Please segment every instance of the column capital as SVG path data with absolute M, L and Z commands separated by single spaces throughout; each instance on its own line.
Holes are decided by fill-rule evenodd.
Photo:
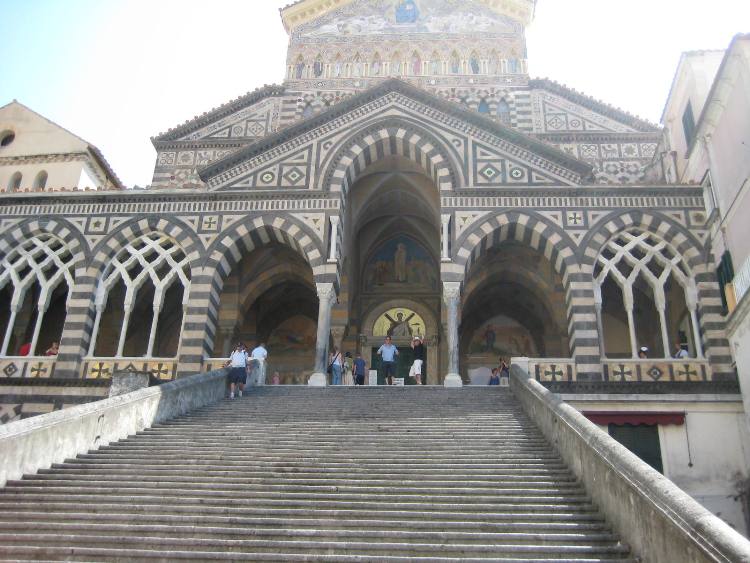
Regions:
M 461 282 L 443 282 L 443 298 L 446 303 L 457 302 L 460 297 L 461 293 Z
M 443 225 L 445 225 L 449 224 L 452 216 L 452 214 L 442 214 L 441 217 L 441 221 Z
M 331 224 L 338 225 L 340 222 L 340 217 L 337 215 L 331 215 L 329 219 L 330 219 Z
M 327 282 L 320 283 L 316 281 L 316 289 L 318 297 L 321 301 L 329 301 L 333 300 L 336 296 L 335 288 L 333 283 Z

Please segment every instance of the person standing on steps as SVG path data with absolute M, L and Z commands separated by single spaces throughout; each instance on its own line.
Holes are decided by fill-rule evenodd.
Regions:
M 361 353 L 358 352 L 355 359 L 353 363 L 353 373 L 354 377 L 355 385 L 364 385 L 365 381 L 366 369 L 367 363 L 362 357 Z
M 425 358 L 425 347 L 420 336 L 415 336 L 412 340 L 411 345 L 414 355 L 414 359 L 413 364 L 410 370 L 410 377 L 414 377 L 417 385 L 423 385 L 422 375 Z
M 399 353 L 397 348 L 392 343 L 392 339 L 390 336 L 386 336 L 384 343 L 378 350 L 377 354 L 381 356 L 384 375 L 388 385 L 393 385 L 393 376 L 395 373 L 395 360 Z
M 256 385 L 265 385 L 265 376 L 268 353 L 263 342 L 260 342 L 257 347 L 253 349 L 251 356 L 255 369 Z
M 493 386 L 499 386 L 500 384 L 500 380 L 499 369 L 497 368 L 493 368 L 492 371 L 491 377 L 490 377 L 488 385 Z
M 343 384 L 346 386 L 354 386 L 353 373 L 353 362 L 351 352 L 346 352 L 344 357 L 343 372 Z
M 247 372 L 248 356 L 246 347 L 242 343 L 238 343 L 230 356 L 229 360 L 226 362 L 225 367 L 230 367 L 229 377 L 230 389 L 230 399 L 235 399 L 235 388 L 238 387 L 238 396 L 242 397 L 247 376 Z
M 341 385 L 342 379 L 342 367 L 343 363 L 340 351 L 335 345 L 333 349 L 329 355 L 329 364 L 331 368 L 332 380 L 331 385 Z

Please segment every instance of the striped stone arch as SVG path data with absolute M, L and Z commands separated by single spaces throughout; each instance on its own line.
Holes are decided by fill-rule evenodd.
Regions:
M 672 219 L 658 212 L 651 211 L 629 210 L 627 211 L 615 212 L 599 220 L 597 224 L 592 226 L 588 234 L 581 242 L 578 251 L 581 263 L 592 268 L 603 246 L 612 238 L 623 231 L 632 228 L 636 228 L 653 233 L 671 245 L 676 251 L 682 255 L 689 268 L 693 271 L 705 264 L 705 247 L 690 231 Z
M 78 377 L 80 363 L 89 350 L 96 317 L 95 298 L 98 283 L 110 260 L 130 243 L 147 234 L 156 233 L 167 235 L 176 240 L 191 262 L 191 275 L 195 276 L 195 271 L 200 261 L 202 245 L 189 226 L 175 219 L 155 216 L 141 216 L 120 225 L 91 251 L 87 266 L 77 277 L 61 341 L 56 369 L 56 373 L 62 377 Z
M 324 183 L 320 188 L 345 194 L 365 168 L 385 156 L 402 156 L 420 164 L 440 190 L 450 190 L 457 186 L 466 185 L 463 172 L 460 166 L 451 155 L 451 150 L 434 134 L 422 125 L 408 118 L 404 118 L 390 119 L 366 126 L 341 142 L 338 147 L 333 149 L 335 156 L 322 178 Z
M 736 379 L 732 366 L 732 359 L 730 346 L 726 336 L 721 294 L 711 251 L 687 229 L 672 219 L 658 212 L 629 210 L 613 213 L 601 219 L 592 229 L 591 233 L 582 241 L 579 251 L 580 260 L 587 273 L 593 274 L 593 267 L 604 245 L 614 237 L 626 230 L 635 229 L 650 233 L 667 243 L 682 256 L 697 287 L 698 313 L 702 344 L 706 358 L 710 361 L 714 378 L 720 380 L 732 380 Z
M 0 256 L 4 256 L 15 247 L 32 237 L 42 234 L 51 234 L 57 237 L 65 243 L 73 255 L 77 265 L 86 263 L 90 256 L 90 250 L 84 237 L 73 224 L 61 217 L 39 217 L 26 220 L 11 226 L 0 234 Z
M 464 268 L 463 276 L 467 275 L 472 265 L 491 248 L 507 240 L 515 240 L 526 244 L 542 253 L 553 265 L 564 281 L 569 272 L 569 267 L 576 263 L 573 241 L 560 227 L 544 217 L 531 212 L 505 211 L 498 213 L 490 212 L 459 236 L 455 242 L 452 254 L 453 261 Z
M 202 257 L 203 245 L 191 226 L 175 218 L 166 218 L 155 216 L 137 217 L 119 226 L 95 247 L 92 252 L 91 268 L 100 272 L 107 265 L 108 261 L 129 243 L 146 234 L 153 233 L 159 233 L 167 235 L 175 240 L 181 247 L 190 261 L 193 269 L 199 265 Z
M 218 315 L 220 304 L 220 297 L 224 282 L 241 259 L 254 250 L 274 242 L 283 244 L 300 254 L 312 268 L 314 282 L 338 282 L 338 277 L 335 264 L 332 269 L 327 264 L 320 239 L 305 225 L 293 218 L 268 215 L 236 222 L 222 232 L 208 250 L 199 275 L 193 279 L 190 304 L 187 309 L 185 328 L 181 345 L 180 373 L 194 373 L 200 370 L 203 359 L 211 354 L 218 325 Z
M 578 380 L 596 380 L 601 378 L 601 360 L 599 349 L 592 277 L 582 272 L 575 253 L 575 244 L 559 225 L 540 215 L 531 212 L 505 211 L 500 213 L 490 213 L 484 218 L 479 220 L 456 240 L 452 254 L 453 261 L 462 271 L 460 278 L 465 280 L 472 265 L 492 248 L 508 240 L 521 242 L 538 251 L 547 258 L 561 277 L 564 286 L 570 352 L 577 365 Z M 444 281 L 459 281 L 455 279 L 444 279 Z
M 0 256 L 3 260 L 2 284 L 11 283 L 15 288 L 39 282 L 43 294 L 57 287 L 63 277 L 68 287 L 68 312 L 66 316 L 65 325 L 71 322 L 71 315 L 73 308 L 70 304 L 75 297 L 75 289 L 82 274 L 82 269 L 89 257 L 89 249 L 85 239 L 78 229 L 71 223 L 61 217 L 37 217 L 11 226 L 0 235 Z M 39 316 L 32 343 L 32 350 L 36 348 L 40 318 Z M 7 338 L 5 338 L 2 353 L 6 354 Z M 10 256 L 14 257 L 11 264 L 6 261 Z M 64 356 L 62 348 L 58 360 Z M 20 271 L 25 271 L 19 280 Z M 16 282 L 10 281 L 15 276 Z

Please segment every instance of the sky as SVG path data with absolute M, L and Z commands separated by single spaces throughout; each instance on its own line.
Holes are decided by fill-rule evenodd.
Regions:
M 149 138 L 266 84 L 283 82 L 287 39 L 277 11 L 292 0 L 0 0 L 0 107 L 16 99 L 100 148 L 126 186 L 150 184 L 156 155 Z M 737 32 L 750 32 L 750 0 L 629 0 L 538 0 L 535 20 L 528 31 L 529 70 L 532 77 L 546 77 L 658 124 L 681 51 L 704 49 L 724 49 Z

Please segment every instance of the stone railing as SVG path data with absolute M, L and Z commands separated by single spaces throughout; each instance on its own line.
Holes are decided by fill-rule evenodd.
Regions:
M 20 479 L 24 474 L 32 473 L 85 452 L 124 438 L 159 423 L 206 405 L 218 402 L 226 395 L 226 370 L 188 377 L 162 385 L 143 389 L 116 397 L 77 406 L 0 426 L 0 488 L 10 479 Z
M 56 357 L 52 356 L 32 356 L 12 357 L 8 356 L 0 358 L 0 381 L 5 378 L 42 379 L 48 379 L 54 377 L 56 361 Z
M 620 536 L 644 562 L 712 563 L 750 561 L 750 543 L 723 521 L 711 513 L 673 483 L 602 431 L 582 414 L 532 378 L 520 361 L 511 366 L 510 387 L 529 417 L 540 429 L 584 486 L 594 502 Z
M 119 371 L 127 371 L 150 372 L 158 379 L 162 381 L 171 381 L 176 378 L 178 363 L 176 359 L 140 358 L 116 358 L 88 357 L 82 362 L 80 374 L 82 379 L 111 379 L 114 372 Z
M 576 381 L 576 368 L 575 361 L 570 358 L 534 358 L 529 360 L 529 372 L 537 381 L 545 383 L 548 382 L 572 382 Z
M 635 360 L 631 359 L 615 360 L 604 360 L 603 365 L 603 381 L 618 382 L 699 382 L 712 381 L 712 373 L 708 361 L 687 358 L 683 360 L 655 359 Z

